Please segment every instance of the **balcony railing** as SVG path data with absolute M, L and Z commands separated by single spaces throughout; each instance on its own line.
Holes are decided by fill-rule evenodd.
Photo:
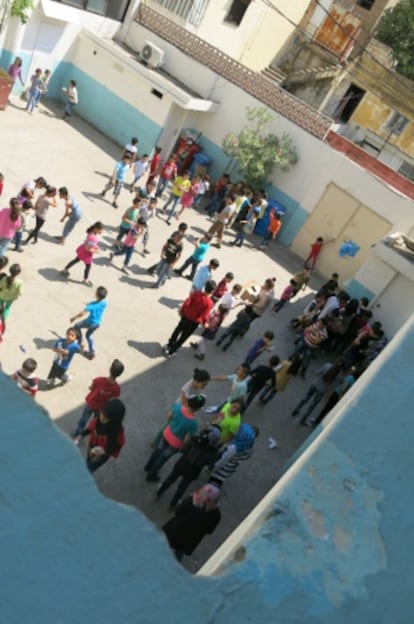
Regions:
M 199 26 L 204 16 L 209 0 L 155 0 L 157 4 L 163 7 L 167 10 L 186 21 L 195 26 Z

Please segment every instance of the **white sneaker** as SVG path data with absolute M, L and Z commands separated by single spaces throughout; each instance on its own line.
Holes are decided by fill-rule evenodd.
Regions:
M 277 442 L 274 438 L 270 437 L 269 436 L 268 441 L 269 450 L 275 449 L 277 446 Z

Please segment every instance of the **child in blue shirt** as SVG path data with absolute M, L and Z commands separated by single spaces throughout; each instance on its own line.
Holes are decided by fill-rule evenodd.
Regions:
M 269 346 L 271 342 L 274 338 L 274 333 L 271 331 L 266 331 L 263 336 L 263 337 L 256 341 L 253 346 L 248 352 L 245 359 L 245 364 L 249 365 L 262 353 L 267 350 L 269 350 Z
M 114 198 L 112 205 L 114 208 L 118 208 L 117 199 L 123 187 L 127 171 L 131 165 L 131 156 L 127 153 L 123 155 L 121 160 L 116 164 L 110 180 L 102 191 L 101 196 L 104 197 L 107 191 L 108 191 L 112 188 L 114 188 L 113 194 Z
M 67 373 L 68 370 L 74 355 L 81 352 L 81 347 L 79 343 L 80 333 L 75 327 L 70 327 L 66 332 L 66 337 L 57 340 L 54 345 L 53 350 L 56 354 L 54 361 L 47 377 L 47 385 L 52 387 L 55 383 L 57 377 L 62 381 L 62 384 L 69 382 L 71 378 Z
M 83 320 L 75 324 L 74 328 L 79 331 L 81 340 L 82 340 L 82 336 L 81 329 L 87 329 L 86 334 L 86 339 L 88 343 L 89 352 L 85 354 L 88 359 L 94 359 L 96 354 L 94 341 L 92 335 L 99 327 L 102 321 L 102 318 L 107 306 L 107 289 L 101 285 L 96 291 L 96 299 L 85 306 L 84 310 L 70 319 L 71 324 L 78 318 L 88 317 Z

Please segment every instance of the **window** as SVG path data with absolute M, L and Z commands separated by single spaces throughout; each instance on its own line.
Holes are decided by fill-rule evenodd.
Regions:
M 55 0 L 58 2 L 91 12 L 120 21 L 122 21 L 127 10 L 130 0 Z
M 158 3 L 167 10 L 195 26 L 199 26 L 203 19 L 209 0 L 157 0 Z
M 403 161 L 403 163 L 398 170 L 399 173 L 408 179 L 414 182 L 414 165 L 406 161 Z
M 384 127 L 385 131 L 389 132 L 394 135 L 400 136 L 408 123 L 408 119 L 396 111 L 394 111 L 390 116 L 387 121 Z
M 371 10 L 371 9 L 375 2 L 375 0 L 357 0 L 357 5 L 367 10 Z
M 247 9 L 249 5 L 251 0 L 233 0 L 229 11 L 224 21 L 238 26 L 241 22 Z
M 356 85 L 352 83 L 338 104 L 333 114 L 333 118 L 337 121 L 344 123 L 349 121 L 366 92 L 360 88 Z

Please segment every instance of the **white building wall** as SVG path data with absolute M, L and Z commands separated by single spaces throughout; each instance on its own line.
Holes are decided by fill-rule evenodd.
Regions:
M 278 116 L 276 120 L 271 124 L 270 129 L 280 136 L 286 132 L 292 137 L 299 153 L 299 162 L 288 172 L 275 171 L 272 180 L 273 184 L 295 200 L 309 213 L 313 210 L 329 183 L 334 183 L 366 205 L 381 216 L 393 223 L 393 231 L 399 230 L 406 232 L 414 225 L 414 211 L 413 203 L 388 187 L 377 178 L 326 144 L 300 128 L 282 116 Z M 193 114 L 189 121 L 216 145 L 221 146 L 223 138 L 228 132 L 237 133 L 245 123 L 245 107 L 258 107 L 262 104 L 238 88 L 223 80 L 218 80 L 211 90 L 211 99 L 220 102 L 220 109 L 215 115 L 201 116 Z
M 310 0 L 279 0 L 273 3 L 275 8 L 261 0 L 255 0 L 250 3 L 239 25 L 225 21 L 234 0 L 209 0 L 200 24 L 196 26 L 163 6 L 155 0 L 147 0 L 148 6 L 219 49 L 234 59 L 244 64 L 251 69 L 260 71 L 271 63 L 277 53 L 281 50 L 295 30 L 295 24 L 299 23 L 307 8 Z M 177 3 L 178 14 L 182 4 Z

